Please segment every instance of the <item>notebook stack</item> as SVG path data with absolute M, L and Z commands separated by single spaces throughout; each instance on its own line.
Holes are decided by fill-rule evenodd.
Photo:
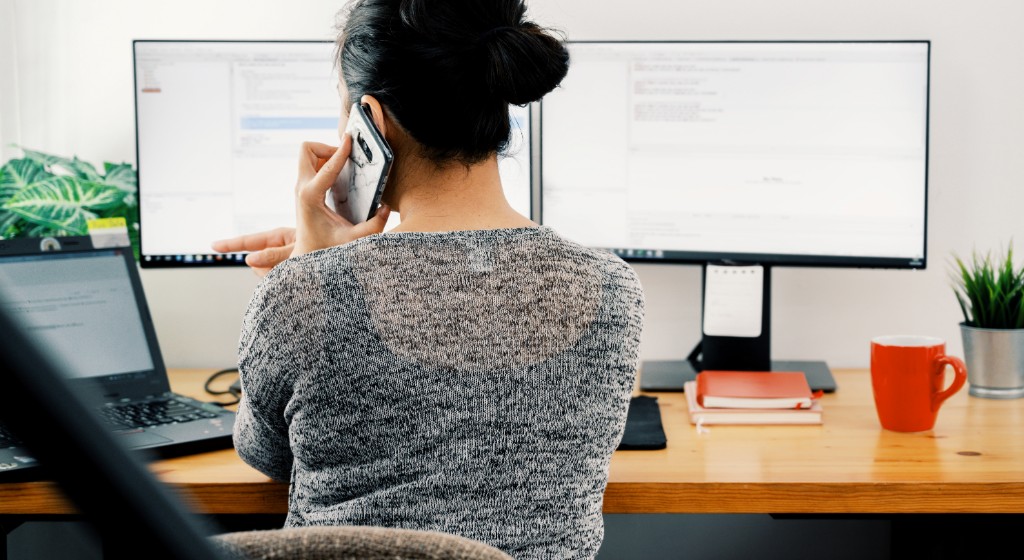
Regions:
M 794 424 L 813 425 L 823 423 L 822 407 L 818 399 L 820 395 L 812 392 L 803 372 L 772 372 L 710 371 L 698 373 L 696 381 L 687 382 L 684 386 L 691 423 L 697 425 L 790 425 Z

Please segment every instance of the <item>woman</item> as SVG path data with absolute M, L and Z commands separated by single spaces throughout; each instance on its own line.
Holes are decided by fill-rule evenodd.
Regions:
M 556 86 L 567 72 L 568 55 L 562 42 L 526 19 L 523 0 L 361 0 L 352 5 L 338 39 L 343 99 L 364 102 L 396 155 L 382 208 L 372 220 L 353 226 L 325 206 L 324 197 L 348 157 L 352 140 L 345 136 L 340 148 L 305 143 L 299 165 L 297 228 L 220 242 L 220 251 L 251 250 L 248 263 L 265 274 L 243 319 L 239 364 L 243 387 L 234 440 L 241 458 L 267 475 L 291 483 L 287 525 L 375 525 L 444 531 L 487 542 L 519 558 L 593 558 L 603 538 L 602 501 L 610 458 L 621 437 L 634 378 L 643 311 L 643 294 L 633 270 L 615 256 L 576 245 L 514 211 L 504 198 L 496 158 L 509 139 L 508 105 L 534 102 Z M 400 212 L 401 225 L 382 234 L 391 207 Z

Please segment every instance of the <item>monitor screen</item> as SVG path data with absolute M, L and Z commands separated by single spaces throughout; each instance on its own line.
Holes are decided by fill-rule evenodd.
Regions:
M 302 141 L 317 141 L 337 146 L 341 102 L 332 41 L 195 41 L 135 40 L 134 47 L 137 154 L 139 181 L 141 266 L 152 267 L 244 265 L 244 254 L 220 255 L 211 250 L 212 241 L 295 224 L 294 192 L 296 160 Z M 512 207 L 530 217 L 530 108 L 512 106 L 510 112 L 514 132 L 506 155 L 499 160 L 502 182 Z
M 925 267 L 930 42 L 926 41 L 786 42 L 570 42 L 571 66 L 564 83 L 541 102 L 541 221 L 586 246 L 608 249 L 628 260 L 690 262 L 731 261 L 769 264 L 917 268 Z

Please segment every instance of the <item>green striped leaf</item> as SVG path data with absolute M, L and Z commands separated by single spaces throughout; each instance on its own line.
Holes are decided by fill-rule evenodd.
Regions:
M 28 185 L 44 179 L 49 176 L 42 165 L 30 159 L 24 158 L 9 161 L 0 168 L 0 204 Z
M 105 174 L 101 181 L 105 184 L 113 186 L 127 193 L 133 193 L 137 192 L 137 176 L 135 171 L 130 164 L 126 163 L 118 164 L 105 163 L 104 168 Z
M 97 211 L 114 208 L 122 203 L 124 192 L 114 187 L 67 176 L 56 176 L 30 185 L 19 192 L 6 203 L 4 208 L 19 215 L 28 222 L 77 235 L 87 234 L 87 220 L 97 217 Z
M 102 178 L 94 166 L 90 163 L 79 159 L 77 156 L 71 159 L 54 155 L 26 149 L 19 146 L 26 158 L 37 162 L 53 171 L 52 167 L 58 167 L 71 174 L 79 178 L 96 182 L 100 181 Z
M 80 235 L 80 233 L 61 229 L 57 229 L 44 225 L 30 225 L 24 233 L 23 237 L 36 237 L 57 236 Z
M 12 212 L 4 210 L 0 210 L 0 239 L 12 238 L 17 236 L 20 230 L 17 224 L 22 223 L 22 218 L 18 215 Z

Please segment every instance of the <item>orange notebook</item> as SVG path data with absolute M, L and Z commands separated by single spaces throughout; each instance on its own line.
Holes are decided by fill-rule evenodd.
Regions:
M 770 409 L 790 409 L 811 408 L 815 398 L 803 372 L 763 372 L 707 370 L 698 374 L 696 380 L 696 402 L 704 408 L 747 408 Z
M 736 408 L 704 408 L 697 404 L 696 395 L 696 381 L 687 381 L 684 385 L 684 389 L 689 411 L 689 422 L 698 426 L 707 425 L 823 425 L 823 412 L 819 401 L 815 400 L 810 408 L 800 409 L 788 409 L 776 408 L 772 409 Z

